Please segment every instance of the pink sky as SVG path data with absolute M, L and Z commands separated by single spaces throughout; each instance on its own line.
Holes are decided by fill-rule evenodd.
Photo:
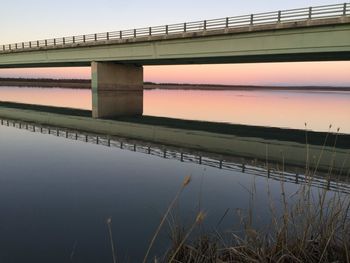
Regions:
M 350 62 L 299 62 L 297 63 L 271 63 L 249 64 L 232 64 L 210 65 L 190 65 L 168 66 L 148 66 L 144 68 L 144 75 L 145 81 L 180 83 L 209 83 L 214 84 L 263 85 L 322 85 L 345 86 L 350 86 L 350 73 L 349 75 Z M 37 78 L 41 77 L 48 78 L 90 78 L 90 68 L 44 68 L 42 69 L 0 69 L 0 77 L 32 77 Z

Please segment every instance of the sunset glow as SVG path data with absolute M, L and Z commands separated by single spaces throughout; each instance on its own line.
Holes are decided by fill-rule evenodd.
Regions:
M 310 263 L 349 262 L 350 244 L 350 3 L 337 0 L 285 0 L 214 1 L 104 0 L 95 1 L 71 0 L 48 1 L 2 0 L 0 13 L 0 263 L 125 262 L 162 263 L 203 262 L 242 263 L 253 262 Z
M 281 86 L 296 85 L 300 86 L 304 85 L 339 86 L 350 86 L 350 73 L 349 75 L 350 62 L 316 62 L 282 63 L 239 64 L 203 65 L 152 66 L 144 66 L 144 73 L 145 81 L 164 83 L 192 83 L 242 85 L 270 85 Z M 0 69 L 0 77 L 50 78 L 80 78 L 87 79 L 91 77 L 90 68 L 85 67 L 83 68 L 77 67 L 73 68 L 10 69 Z

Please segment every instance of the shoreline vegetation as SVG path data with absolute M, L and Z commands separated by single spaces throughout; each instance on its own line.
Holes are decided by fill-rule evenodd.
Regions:
M 318 172 L 318 167 L 312 168 L 308 165 L 310 157 L 310 152 L 306 150 L 305 175 L 308 183 L 299 186 L 296 190 L 288 191 L 287 183 L 281 179 L 277 197 L 272 194 L 273 190 L 267 180 L 266 194 L 269 202 L 266 208 L 269 213 L 268 222 L 264 227 L 258 227 L 259 216 L 255 211 L 255 207 L 259 206 L 256 180 L 252 181 L 251 188 L 246 190 L 249 201 L 249 206 L 244 208 L 236 208 L 236 215 L 230 219 L 234 222 L 239 222 L 238 227 L 221 231 L 218 227 L 224 218 L 228 216 L 227 209 L 216 226 L 210 230 L 201 227 L 209 214 L 201 207 L 199 198 L 197 215 L 190 224 L 185 224 L 181 221 L 171 219 L 178 218 L 175 210 L 179 202 L 179 197 L 191 180 L 191 176 L 186 176 L 174 199 L 169 205 L 160 222 L 150 243 L 142 263 L 147 263 L 149 252 L 165 221 L 168 220 L 168 232 L 170 237 L 171 245 L 161 256 L 155 258 L 154 263 L 190 263 L 210 263 L 214 262 L 221 263 L 239 262 L 244 263 L 256 262 L 277 263 L 291 263 L 308 262 L 313 263 L 350 262 L 350 195 L 339 191 L 331 191 L 326 188 L 312 187 L 311 182 L 315 180 Z M 328 177 L 332 178 L 336 177 L 331 159 L 330 159 Z M 305 123 L 305 140 L 307 150 L 309 145 L 307 126 Z M 285 171 L 284 160 L 282 158 L 281 173 Z M 320 155 L 316 157 L 319 161 L 322 155 L 322 150 Z M 324 144 L 328 141 L 328 136 L 325 137 Z M 266 166 L 270 163 L 266 157 Z
M 308 162 L 311 154 L 307 151 L 306 155 L 305 172 L 307 183 L 299 186 L 297 190 L 287 191 L 288 187 L 285 181 L 280 181 L 279 193 L 276 197 L 272 194 L 273 190 L 267 180 L 266 194 L 269 200 L 266 208 L 269 212 L 268 223 L 258 228 L 259 215 L 254 211 L 258 204 L 258 193 L 255 178 L 252 182 L 250 190 L 246 188 L 250 206 L 243 208 L 236 208 L 236 216 L 228 216 L 228 208 L 214 228 L 210 229 L 205 229 L 201 226 L 209 214 L 201 206 L 201 200 L 199 199 L 197 215 L 193 219 L 192 223 L 186 224 L 178 220 L 176 207 L 178 207 L 179 197 L 191 181 L 191 176 L 186 176 L 176 195 L 169 205 L 160 222 L 150 243 L 142 263 L 146 263 L 153 244 L 166 220 L 169 222 L 167 231 L 171 242 L 170 247 L 159 257 L 155 257 L 153 263 L 210 263 L 214 262 L 221 263 L 239 262 L 244 263 L 256 262 L 277 263 L 291 263 L 308 262 L 313 263 L 350 262 L 350 194 L 314 187 L 310 183 L 316 179 L 318 168 L 310 168 Z M 223 231 L 218 228 L 224 217 L 231 217 L 232 222 L 239 222 L 237 226 Z M 329 178 L 336 177 L 331 160 L 328 174 Z M 308 133 L 305 129 L 305 143 L 308 148 Z M 285 173 L 284 160 L 281 162 L 281 172 Z M 329 138 L 325 137 L 324 145 Z M 321 158 L 322 152 L 317 158 Z M 265 165 L 268 166 L 268 158 Z
M 267 181 L 267 194 L 269 202 L 267 209 L 270 213 L 269 222 L 265 227 L 257 227 L 258 215 L 253 211 L 257 204 L 256 184 L 252 183 L 251 189 L 247 189 L 250 202 L 247 209 L 236 208 L 236 215 L 230 220 L 238 222 L 239 227 L 221 232 L 217 227 L 211 230 L 203 230 L 201 226 L 208 214 L 199 207 L 197 215 L 189 225 L 171 219 L 176 217 L 176 211 L 173 211 L 179 201 L 179 197 L 191 180 L 190 176 L 185 178 L 180 189 L 164 214 L 146 252 L 143 263 L 146 263 L 153 244 L 165 222 L 168 218 L 168 229 L 171 245 L 163 255 L 155 258 L 153 262 L 162 263 L 177 262 L 210 263 L 214 262 L 223 263 L 239 262 L 243 263 L 258 262 L 280 263 L 319 262 L 327 263 L 334 262 L 350 262 L 350 196 L 336 191 L 330 191 L 326 189 L 314 188 L 311 184 L 301 185 L 296 192 L 289 196 L 285 182 L 281 181 L 280 188 L 280 195 L 276 199 L 272 197 L 272 189 Z M 309 182 L 313 181 L 317 171 L 312 171 L 307 168 L 306 172 Z M 227 210 L 218 223 L 218 226 L 224 217 L 228 217 Z
M 168 90 L 285 90 L 308 91 L 350 91 L 350 87 L 328 86 L 269 86 L 247 85 L 233 85 L 211 84 L 200 84 L 178 83 L 166 83 L 144 82 L 144 89 L 147 90 L 161 89 Z M 31 78 L 0 78 L 0 86 L 32 87 L 53 88 L 83 89 L 91 89 L 91 79 L 67 79 Z

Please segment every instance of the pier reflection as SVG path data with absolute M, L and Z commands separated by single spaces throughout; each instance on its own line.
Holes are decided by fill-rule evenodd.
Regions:
M 156 156 L 160 158 L 171 159 L 181 162 L 187 162 L 210 167 L 249 174 L 264 177 L 268 179 L 276 180 L 298 184 L 309 184 L 316 187 L 347 193 L 350 193 L 350 186 L 349 182 L 350 170 L 348 163 L 350 155 L 350 150 L 333 148 L 332 160 L 329 160 L 329 166 L 325 167 L 309 166 L 311 171 L 306 173 L 306 165 L 302 166 L 298 163 L 294 164 L 288 162 L 282 158 L 280 162 L 272 161 L 267 158 L 263 161 L 259 155 L 254 156 L 254 147 L 249 157 L 245 156 L 221 154 L 195 150 L 187 148 L 171 146 L 149 142 L 107 135 L 90 133 L 82 131 L 44 125 L 16 120 L 4 119 L 0 120 L 1 125 L 23 129 L 32 132 L 55 136 L 67 139 L 90 143 L 108 147 L 114 147 L 125 150 Z M 319 147 L 319 151 L 317 156 L 314 155 L 314 161 L 320 160 L 325 147 Z M 290 145 L 287 141 L 286 143 L 278 142 L 284 147 L 291 147 L 290 151 L 295 151 L 295 145 Z M 268 148 L 270 141 L 265 139 L 266 148 Z

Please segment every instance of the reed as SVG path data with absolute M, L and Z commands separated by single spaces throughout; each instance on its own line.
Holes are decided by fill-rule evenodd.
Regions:
M 209 263 L 214 262 L 277 262 L 281 263 L 288 262 L 320 262 L 324 263 L 333 262 L 345 262 L 350 263 L 350 195 L 335 191 L 313 187 L 311 183 L 317 173 L 318 162 L 322 157 L 322 151 L 316 160 L 316 169 L 310 169 L 309 164 L 310 160 L 308 142 L 308 135 L 306 130 L 305 134 L 306 142 L 306 174 L 308 178 L 308 183 L 299 186 L 296 192 L 287 197 L 285 182 L 281 181 L 279 202 L 281 209 L 276 209 L 276 202 L 272 198 L 268 180 L 267 183 L 267 192 L 269 203 L 267 208 L 270 215 L 270 223 L 265 229 L 260 229 L 254 226 L 255 214 L 254 215 L 255 182 L 249 190 L 249 208 L 247 212 L 237 211 L 240 223 L 238 231 L 234 229 L 228 234 L 220 233 L 216 230 L 195 235 L 193 230 L 205 219 L 204 213 L 200 211 L 197 217 L 187 231 L 182 225 L 171 226 L 171 234 L 172 246 L 162 258 L 157 258 L 157 262 Z M 326 177 L 334 176 L 332 168 L 333 160 L 330 160 L 330 167 Z M 165 214 L 166 217 L 171 211 L 173 204 L 172 202 Z M 282 156 L 281 172 L 284 172 L 284 161 Z M 324 146 L 328 138 L 328 134 L 325 138 Z M 177 200 L 179 196 L 177 194 L 175 198 Z
M 281 191 L 281 202 L 283 202 L 283 209 L 278 214 L 274 208 L 275 204 L 270 204 L 271 216 L 271 227 L 263 231 L 253 227 L 253 212 L 249 211 L 246 215 L 240 214 L 242 228 L 244 232 L 240 235 L 235 234 L 233 230 L 228 241 L 222 242 L 222 237 L 217 232 L 201 234 L 190 239 L 190 235 L 198 224 L 197 218 L 187 232 L 183 231 L 173 234 L 173 247 L 160 262 L 279 262 L 350 262 L 350 221 L 349 216 L 350 200 L 349 196 L 339 193 L 330 192 L 326 189 L 308 189 L 309 185 L 304 185 L 298 191 L 292 204 L 288 204 L 285 193 Z
M 108 231 L 110 242 L 112 255 L 113 263 L 117 263 L 117 256 L 115 247 L 113 239 L 112 230 L 112 219 L 113 218 L 109 217 L 106 222 L 108 229 Z
M 146 262 L 152 247 L 168 215 L 176 203 L 180 195 L 185 188 L 190 182 L 191 180 L 191 176 L 186 176 L 181 186 L 176 194 L 174 198 L 168 207 L 161 220 L 160 223 L 157 228 L 154 235 L 151 240 L 148 248 L 143 260 L 143 263 L 145 263 Z

